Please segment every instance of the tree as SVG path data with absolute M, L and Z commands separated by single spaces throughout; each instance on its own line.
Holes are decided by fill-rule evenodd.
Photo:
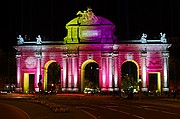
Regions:
M 121 82 L 121 89 L 123 89 L 124 93 L 127 94 L 128 90 L 136 88 L 137 84 L 137 83 L 132 76 L 131 76 L 127 74 L 123 76 Z
M 89 88 L 93 89 L 97 88 L 97 85 L 96 84 L 92 82 L 87 79 L 85 79 L 84 82 L 85 88 Z
M 91 91 L 91 93 L 96 93 L 96 90 L 98 87 L 96 83 L 89 81 L 91 80 L 86 79 L 85 78 L 84 83 L 85 88 L 89 88 Z

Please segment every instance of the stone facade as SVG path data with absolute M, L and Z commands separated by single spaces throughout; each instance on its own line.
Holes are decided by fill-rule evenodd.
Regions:
M 168 49 L 171 45 L 164 41 L 166 40 L 161 41 L 161 39 L 157 40 L 147 40 L 145 36 L 143 39 L 137 40 L 119 41 L 117 37 L 113 34 L 115 29 L 115 25 L 110 21 L 103 17 L 97 16 L 91 13 L 92 16 L 85 17 L 86 14 L 78 13 L 79 16 L 75 18 L 66 24 L 67 32 L 67 36 L 65 37 L 63 42 L 59 41 L 45 41 L 44 42 L 42 38 L 40 43 L 24 41 L 13 47 L 17 50 L 16 61 L 17 59 L 17 84 L 16 89 L 21 92 L 28 93 L 30 90 L 30 86 L 29 79 L 33 80 L 34 91 L 38 92 L 40 86 L 42 91 L 48 91 L 48 69 L 49 65 L 55 62 L 59 65 L 60 69 L 59 71 L 60 75 L 59 88 L 62 92 L 68 91 L 73 92 L 83 92 L 85 88 L 84 83 L 85 77 L 86 67 L 89 63 L 93 63 L 97 64 L 98 76 L 98 88 L 102 91 L 120 91 L 120 84 L 122 76 L 122 64 L 129 62 L 135 65 L 137 70 L 136 73 L 137 78 L 136 79 L 137 82 L 142 81 L 142 87 L 141 87 L 143 91 L 148 91 L 150 79 L 150 74 L 156 74 L 156 80 L 157 86 L 156 88 L 159 92 L 164 91 L 169 91 L 168 60 L 169 54 Z M 30 74 L 32 74 L 34 78 L 30 78 Z M 42 86 L 38 84 L 41 82 Z

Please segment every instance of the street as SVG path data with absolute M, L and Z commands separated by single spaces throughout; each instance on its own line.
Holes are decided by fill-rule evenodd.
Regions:
M 165 101 L 159 101 L 155 99 L 144 99 L 140 100 L 136 99 L 124 99 L 111 96 L 87 96 L 75 95 L 71 94 L 73 95 L 68 95 L 62 96 L 64 95 L 54 96 L 49 98 L 45 98 L 43 97 L 39 100 L 49 102 L 61 105 L 64 107 L 67 107 L 70 111 L 67 113 L 56 113 L 49 109 L 49 108 L 42 105 L 30 102 L 28 101 L 31 100 L 38 100 L 38 96 L 36 97 L 28 97 L 17 95 L 12 98 L 13 97 L 3 97 L 2 100 L 0 107 L 1 107 L 1 112 L 5 111 L 3 105 L 8 104 L 15 106 L 19 108 L 28 114 L 31 119 L 45 119 L 43 118 L 52 119 L 80 119 L 78 118 L 85 119 L 153 119 L 162 119 L 160 118 L 167 119 L 175 119 L 180 118 L 179 109 L 180 111 L 180 104 L 179 102 L 173 103 L 175 102 Z M 14 113 L 18 114 L 20 116 L 19 112 L 15 112 L 10 111 L 9 113 L 14 116 Z M 8 114 L 4 112 L 4 113 L 0 115 L 1 116 L 6 115 Z M 17 98 L 15 97 L 18 96 Z
M 120 119 L 118 118 L 125 119 L 131 119 L 129 118 L 138 119 L 161 119 L 159 118 L 168 119 L 176 119 L 180 117 L 179 110 L 180 110 L 180 106 L 165 104 L 159 103 L 155 101 L 150 102 L 126 100 L 105 99 L 88 99 L 76 100 L 71 99 L 67 100 L 50 100 L 53 102 L 65 105 L 70 106 L 81 111 L 83 113 L 87 114 L 90 118 L 95 119 Z
M 0 118 L 3 119 L 30 119 L 30 117 L 26 114 L 27 113 L 22 110 L 14 106 L 7 104 L 4 103 L 0 103 Z

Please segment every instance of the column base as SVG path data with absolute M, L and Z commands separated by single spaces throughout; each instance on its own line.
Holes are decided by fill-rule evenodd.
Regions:
M 106 88 L 101 88 L 101 91 L 108 91 L 108 89 Z
M 67 91 L 72 91 L 72 88 L 68 87 L 70 88 L 67 88 Z
M 169 88 L 162 88 L 163 92 L 169 92 Z
M 142 92 L 148 92 L 148 88 L 141 88 Z
M 119 88 L 114 88 L 114 91 L 119 91 Z
M 72 91 L 77 92 L 80 90 L 77 88 L 73 88 Z
M 68 92 L 66 91 L 73 92 L 79 92 L 79 88 L 62 88 L 62 92 Z
M 101 91 L 110 92 L 108 91 L 112 92 L 115 91 L 119 91 L 119 88 L 115 87 L 117 88 L 101 88 Z
M 66 88 L 62 88 L 62 92 L 66 91 Z
M 15 88 L 15 90 L 17 93 L 21 93 L 22 92 L 22 88 Z
M 39 88 L 35 88 L 35 92 L 39 92 Z

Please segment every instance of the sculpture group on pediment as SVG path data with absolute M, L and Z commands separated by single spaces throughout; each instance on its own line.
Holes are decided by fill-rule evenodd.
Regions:
M 78 15 L 84 24 L 92 24 L 97 22 L 98 20 L 98 19 L 94 14 L 92 11 L 92 9 L 88 7 L 87 10 L 82 11 L 84 12 L 78 11 L 76 15 Z

